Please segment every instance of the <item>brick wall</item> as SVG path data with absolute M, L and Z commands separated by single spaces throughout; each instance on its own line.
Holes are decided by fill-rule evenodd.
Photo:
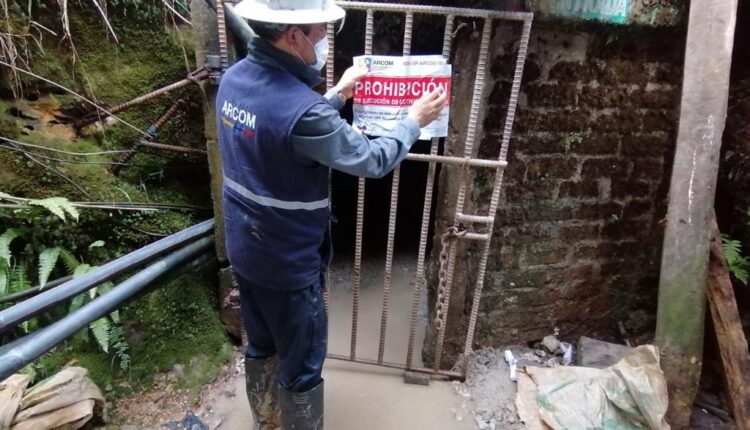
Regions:
M 476 340 L 483 345 L 539 339 L 558 327 L 565 338 L 586 334 L 607 337 L 616 332 L 617 321 L 630 319 L 628 327 L 642 332 L 652 323 L 655 310 L 660 254 L 661 228 L 677 124 L 684 33 L 679 29 L 648 29 L 582 25 L 575 27 L 552 23 L 534 23 L 522 89 L 488 267 Z M 494 29 L 492 75 L 479 155 L 484 158 L 498 157 L 519 32 L 518 26 L 503 24 Z M 493 176 L 490 171 L 478 171 L 471 200 L 478 213 L 488 206 Z M 467 312 L 453 324 L 465 325 Z M 465 292 L 470 296 L 473 284 Z

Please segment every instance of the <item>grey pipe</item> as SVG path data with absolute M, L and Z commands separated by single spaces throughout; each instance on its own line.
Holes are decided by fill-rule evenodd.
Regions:
M 13 329 L 19 324 L 99 284 L 106 282 L 127 271 L 140 266 L 171 250 L 211 234 L 214 228 L 214 221 L 211 219 L 157 241 L 103 265 L 81 277 L 73 279 L 55 288 L 41 293 L 31 298 L 0 312 L 0 334 Z
M 0 381 L 5 379 L 91 323 L 109 314 L 122 306 L 153 283 L 190 267 L 187 263 L 210 251 L 213 246 L 213 236 L 208 236 L 187 245 L 137 273 L 103 295 L 98 297 L 80 309 L 45 328 L 26 336 L 0 348 Z
M 72 276 L 65 276 L 48 282 L 43 286 L 37 286 L 13 293 L 2 296 L 0 296 L 0 304 L 17 302 L 26 298 L 34 296 L 47 289 L 52 289 L 72 279 Z

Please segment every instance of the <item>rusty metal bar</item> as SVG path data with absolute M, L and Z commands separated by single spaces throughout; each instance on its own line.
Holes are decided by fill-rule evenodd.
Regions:
M 490 224 L 494 223 L 495 217 L 493 216 L 488 216 L 472 215 L 459 213 L 456 214 L 456 218 L 459 222 L 478 223 L 486 224 Z
M 179 107 L 185 102 L 184 98 L 180 98 L 161 115 L 154 124 L 151 125 L 147 131 L 147 135 L 152 138 L 156 137 L 158 131 L 173 115 L 177 113 Z M 110 171 L 113 175 L 118 175 L 121 170 L 127 162 L 128 162 L 136 155 L 140 148 L 140 140 L 134 144 L 132 148 L 119 159 L 117 163 L 111 166 Z
M 531 26 L 531 20 L 526 20 L 523 26 L 510 96 L 509 105 L 506 117 L 499 159 L 502 161 L 506 160 L 515 114 L 530 36 Z M 485 244 L 479 264 L 477 283 L 475 288 L 464 350 L 464 357 L 471 353 L 482 292 L 487 262 L 490 249 L 490 239 Z M 493 218 L 496 214 L 503 178 L 504 170 L 499 168 L 496 173 L 496 178 L 491 197 L 489 212 Z M 491 239 L 495 223 L 491 223 L 487 235 Z
M 219 46 L 219 56 L 221 69 L 224 71 L 228 68 L 228 45 L 226 28 L 225 11 L 223 4 L 224 4 L 224 0 L 217 0 L 216 9 L 218 26 Z
M 359 295 L 361 284 L 361 266 L 362 248 L 365 194 L 365 178 L 359 178 L 358 183 L 357 217 L 356 222 L 355 245 L 355 257 L 353 269 L 353 295 L 352 326 L 350 350 L 350 358 L 354 359 L 356 355 L 357 332 L 358 326 Z M 367 9 L 365 32 L 365 54 L 372 54 L 372 50 L 374 19 L 373 9 Z
M 386 256 L 386 262 L 384 278 L 383 296 L 379 342 L 378 357 L 378 362 L 382 364 L 384 352 L 390 291 L 392 280 L 392 273 L 393 251 L 395 239 L 395 235 L 400 176 L 400 168 L 398 165 L 393 171 L 392 182 L 388 232 Z M 410 55 L 412 38 L 413 22 L 413 13 L 407 12 L 405 16 L 404 35 L 404 40 L 402 52 L 406 56 Z
M 354 10 L 373 10 L 387 12 L 397 12 L 404 13 L 409 12 L 421 14 L 444 15 L 451 15 L 465 17 L 512 20 L 519 21 L 529 21 L 534 14 L 526 12 L 517 12 L 499 11 L 468 8 L 444 7 L 424 5 L 377 3 L 358 1 L 342 1 L 340 0 L 336 3 L 343 8 Z
M 172 145 L 164 144 L 143 140 L 139 142 L 139 146 L 174 152 L 196 154 L 205 155 L 208 153 L 204 150 L 184 147 Z
M 429 226 L 436 169 L 436 161 L 429 161 L 428 172 L 425 191 L 425 199 L 421 226 L 415 284 L 411 312 L 410 331 L 406 361 L 406 367 L 411 370 L 413 362 L 414 348 L 415 347 L 418 312 L 422 289 L 426 286 L 425 269 L 426 250 L 429 230 Z M 446 59 L 450 56 L 454 19 L 454 15 L 447 15 L 444 31 L 442 54 Z M 437 157 L 439 148 L 439 138 L 432 138 L 430 154 L 431 157 Z
M 409 153 L 406 158 L 407 160 L 416 161 L 441 162 L 441 163 L 454 165 L 495 168 L 503 168 L 507 166 L 507 162 L 503 161 L 486 159 L 479 159 L 467 157 L 457 157 L 428 154 Z
M 326 66 L 326 87 L 329 91 L 334 86 L 335 72 L 334 66 L 335 62 L 335 29 L 333 24 L 329 24 L 327 27 L 327 36 L 330 48 L 331 57 Z M 332 287 L 332 280 L 331 267 L 329 266 L 326 271 L 325 278 L 326 287 L 324 290 L 324 296 L 326 312 L 328 315 L 330 304 L 330 291 Z M 332 169 L 329 168 L 328 188 L 329 202 L 329 209 L 332 205 Z M 332 226 L 330 219 L 328 223 L 329 235 L 329 239 Z M 330 245 L 332 248 L 333 244 L 331 241 Z
M 209 77 L 209 73 L 206 68 L 202 68 L 190 73 L 187 78 L 176 82 L 149 93 L 138 97 L 109 109 L 107 116 L 113 115 L 129 108 L 157 97 L 174 91 Z M 74 127 L 79 129 L 95 121 L 99 118 L 99 112 L 89 115 L 74 123 Z
M 375 360 L 360 358 L 352 359 L 346 356 L 338 354 L 328 354 L 327 357 L 332 359 L 357 363 L 404 370 L 408 370 L 405 365 L 388 362 L 379 362 Z M 464 379 L 464 375 L 460 372 L 441 370 L 436 372 L 432 369 L 420 367 L 407 368 L 410 371 L 439 376 L 443 376 L 452 379 Z
M 464 153 L 465 157 L 471 157 L 477 129 L 479 112 L 484 91 L 484 85 L 486 76 L 485 72 L 493 23 L 490 19 L 485 19 L 483 26 L 482 37 L 480 44 L 478 61 L 471 106 Z M 455 266 L 456 252 L 457 246 L 452 246 L 449 254 L 445 294 L 445 309 L 444 320 L 439 328 L 433 366 L 435 370 L 439 369 L 441 363 L 446 327 L 446 323 L 450 307 L 451 291 Z M 468 174 L 466 167 L 461 170 L 461 181 L 456 206 L 456 214 L 462 213 L 464 209 L 467 188 Z M 454 222 L 454 226 L 459 226 L 457 218 Z

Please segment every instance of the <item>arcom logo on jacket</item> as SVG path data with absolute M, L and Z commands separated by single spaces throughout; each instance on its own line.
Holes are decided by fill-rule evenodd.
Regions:
M 222 123 L 226 126 L 241 131 L 246 136 L 253 139 L 255 135 L 256 115 L 235 106 L 230 102 L 225 100 L 221 111 L 222 113 Z

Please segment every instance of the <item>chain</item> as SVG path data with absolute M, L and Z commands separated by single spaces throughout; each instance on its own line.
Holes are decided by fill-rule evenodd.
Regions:
M 441 250 L 439 258 L 439 277 L 438 294 L 436 304 L 435 326 L 438 331 L 442 329 L 447 311 L 445 307 L 447 276 L 447 271 L 448 261 L 451 249 L 454 245 L 457 238 L 465 235 L 467 231 L 462 224 L 458 226 L 452 226 L 441 236 Z

